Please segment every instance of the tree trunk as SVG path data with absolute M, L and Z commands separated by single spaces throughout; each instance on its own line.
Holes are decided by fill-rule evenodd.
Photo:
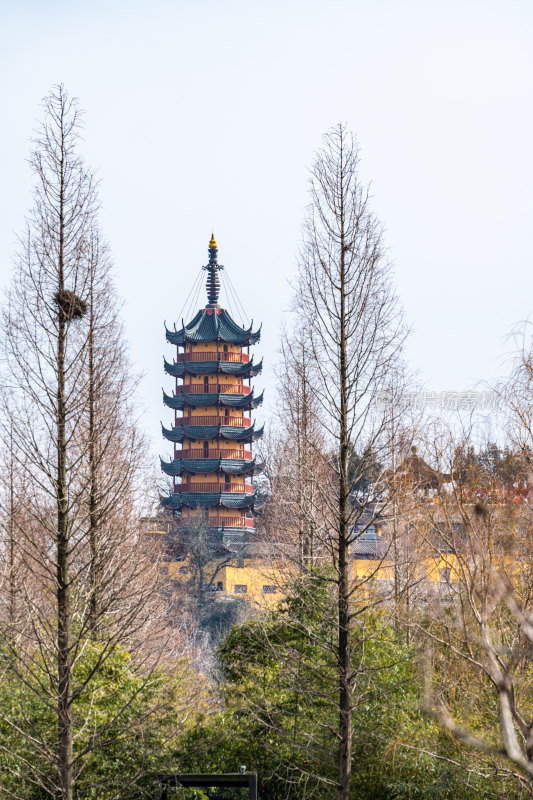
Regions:
M 58 314 L 57 360 L 57 609 L 58 613 L 57 626 L 58 684 L 58 764 L 60 800 L 72 800 L 73 784 L 72 759 L 73 751 L 72 711 L 71 704 L 71 665 L 70 642 L 71 620 L 69 571 L 69 531 L 68 504 L 66 424 L 65 385 L 65 353 L 67 326 L 66 317 L 59 307 Z M 62 161 L 61 165 L 59 238 L 58 293 L 64 292 L 64 178 Z
M 89 618 L 89 630 L 94 633 L 98 612 L 99 564 L 98 525 L 98 473 L 97 450 L 96 401 L 95 371 L 94 358 L 94 286 L 94 276 L 92 276 L 89 303 L 89 310 L 90 316 L 88 338 L 88 359 L 89 381 L 88 385 L 89 425 L 89 495 L 89 537 L 90 553 L 89 586 L 90 595 L 88 612 Z
M 352 748 L 352 712 L 350 618 L 349 597 L 350 593 L 349 576 L 349 481 L 348 473 L 349 459 L 349 445 L 347 425 L 347 353 L 346 330 L 345 239 L 344 226 L 344 191 L 342 171 L 342 148 L 341 151 L 341 188 L 341 205 L 339 211 L 340 233 L 340 321 L 339 376 L 340 410 L 339 451 L 339 527 L 338 550 L 338 668 L 339 690 L 339 735 L 340 739 L 338 771 L 338 800 L 349 800 L 350 794 Z

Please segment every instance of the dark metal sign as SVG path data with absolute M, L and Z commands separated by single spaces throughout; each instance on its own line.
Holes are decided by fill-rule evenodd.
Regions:
M 196 788 L 248 788 L 248 800 L 257 800 L 257 772 L 241 772 L 239 773 L 217 773 L 209 774 L 175 773 L 160 774 L 156 776 L 156 781 L 162 786 L 162 790 L 154 800 L 167 800 L 167 791 L 169 786 L 195 787 Z

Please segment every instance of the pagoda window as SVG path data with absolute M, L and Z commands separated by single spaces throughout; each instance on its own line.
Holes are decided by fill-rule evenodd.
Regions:
M 226 343 L 223 347 L 224 354 L 225 353 L 229 352 L 228 351 L 228 347 Z
M 226 474 L 225 477 L 225 484 L 229 485 L 231 481 L 230 475 L 228 474 Z
M 208 376 L 204 376 L 204 386 L 208 386 L 209 381 Z
M 204 454 L 207 454 L 209 447 L 209 442 L 204 440 L 203 445 Z

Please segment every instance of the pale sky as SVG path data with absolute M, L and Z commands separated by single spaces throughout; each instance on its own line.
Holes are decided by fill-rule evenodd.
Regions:
M 219 244 L 219 259 L 226 267 L 250 318 L 263 323 L 264 336 L 255 353 L 265 358 L 265 373 L 255 384 L 274 395 L 273 371 L 282 314 L 287 309 L 307 190 L 307 170 L 324 131 L 339 121 L 346 122 L 360 140 L 363 180 L 372 182 L 373 208 L 384 224 L 398 292 L 413 330 L 407 356 L 425 384 L 435 390 L 463 390 L 503 374 L 509 329 L 532 313 L 533 279 L 533 3 L 529 0 L 421 0 L 339 0 L 203 1 L 101 2 L 0 0 L 1 128 L 0 285 L 8 285 L 16 235 L 31 204 L 31 176 L 26 162 L 33 128 L 42 115 L 40 101 L 54 83 L 62 81 L 86 111 L 85 154 L 101 176 L 102 226 L 113 252 L 134 368 L 145 373 L 139 397 L 155 452 L 165 452 L 158 421 L 170 422 L 171 412 L 162 406 L 161 387 L 173 386 L 162 370 L 163 353 L 171 360 L 174 350 L 165 343 L 163 323 L 173 324 L 203 263 L 212 228 Z

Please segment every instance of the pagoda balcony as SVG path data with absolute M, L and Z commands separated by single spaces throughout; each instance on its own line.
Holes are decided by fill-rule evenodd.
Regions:
M 215 415 L 205 416 L 194 415 L 186 417 L 178 417 L 175 421 L 175 425 L 201 426 L 217 426 L 221 425 L 237 427 L 251 427 L 252 423 L 251 418 L 241 417 L 237 417 L 213 416 Z
M 218 384 L 212 383 L 210 384 L 189 384 L 181 385 L 176 387 L 176 394 L 186 393 L 191 394 L 236 394 L 247 395 L 251 393 L 251 387 L 240 384 L 232 384 L 228 383 Z
M 188 493 L 189 492 L 197 493 L 202 492 L 212 493 L 216 492 L 249 494 L 253 494 L 254 488 L 252 484 L 238 483 L 227 484 L 223 482 L 219 483 L 215 483 L 207 482 L 203 483 L 197 482 L 195 483 L 184 482 L 175 485 L 175 490 Z
M 254 520 L 244 517 L 234 517 L 208 516 L 207 521 L 208 525 L 214 527 L 220 527 L 253 528 L 255 527 Z
M 202 458 L 210 459 L 217 458 L 228 459 L 237 459 L 252 460 L 252 450 L 226 449 L 204 449 L 196 448 L 194 449 L 188 449 L 176 450 L 176 457 L 184 459 L 204 459 Z
M 176 359 L 176 363 L 189 362 L 223 361 L 237 363 L 249 363 L 250 359 L 250 355 L 242 353 L 207 351 L 194 351 L 196 352 L 177 353 Z

